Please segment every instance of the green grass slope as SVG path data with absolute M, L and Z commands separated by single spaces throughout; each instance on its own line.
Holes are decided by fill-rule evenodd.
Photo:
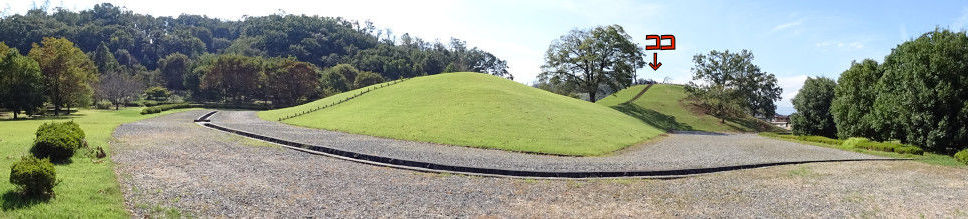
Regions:
M 713 116 L 690 110 L 683 101 L 687 96 L 684 87 L 679 85 L 657 84 L 652 87 L 638 99 L 628 104 L 623 104 L 641 91 L 647 85 L 636 85 L 620 91 L 599 100 L 597 104 L 611 107 L 637 118 L 656 127 L 666 130 L 691 130 L 715 132 L 746 132 L 775 130 L 779 128 L 751 117 L 742 119 L 728 120 L 722 124 L 720 119 Z
M 342 104 L 283 121 L 292 125 L 408 140 L 526 152 L 577 156 L 605 154 L 654 137 L 664 132 L 637 119 L 607 107 L 555 94 L 491 75 L 475 73 L 448 73 L 416 78 L 394 85 L 378 89 Z M 260 118 L 273 121 L 290 108 L 259 112 Z M 339 97 L 329 97 L 318 101 L 335 101 Z

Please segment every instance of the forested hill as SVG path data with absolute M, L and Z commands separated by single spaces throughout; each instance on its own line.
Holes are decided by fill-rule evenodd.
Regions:
M 89 10 L 79 11 L 33 9 L 22 15 L 12 15 L 0 18 L 0 41 L 21 51 L 29 51 L 32 44 L 41 42 L 43 37 L 63 37 L 73 42 L 83 51 L 92 56 L 103 45 L 118 61 L 120 65 L 148 71 L 158 68 L 159 60 L 176 53 L 184 54 L 193 60 L 207 53 L 219 54 L 232 53 L 247 56 L 280 57 L 291 57 L 324 68 L 343 63 L 351 65 L 362 71 L 376 72 L 389 79 L 449 71 L 468 71 L 488 73 L 508 77 L 506 62 L 489 53 L 476 48 L 470 48 L 462 41 L 453 39 L 446 44 L 439 42 L 430 42 L 405 34 L 393 37 L 388 31 L 377 30 L 370 22 L 361 23 L 340 18 L 297 15 L 275 15 L 245 18 L 240 21 L 228 21 L 197 15 L 183 15 L 176 17 L 156 17 L 136 13 L 108 4 L 100 4 Z

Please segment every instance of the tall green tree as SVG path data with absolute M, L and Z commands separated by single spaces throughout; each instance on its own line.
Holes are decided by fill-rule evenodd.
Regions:
M 44 103 L 44 97 L 43 76 L 40 71 L 38 63 L 29 57 L 23 56 L 14 48 L 10 48 L 4 43 L 0 42 L 0 108 L 5 108 L 11 110 L 15 119 L 21 111 L 29 115 L 36 113 Z
M 830 112 L 830 107 L 835 95 L 836 82 L 831 79 L 823 77 L 808 77 L 804 84 L 792 101 L 796 112 L 791 115 L 792 130 L 795 134 L 802 135 L 816 135 L 835 138 L 837 134 L 836 126 L 833 117 Z
M 882 69 L 876 61 L 870 59 L 866 59 L 860 62 L 853 62 L 850 68 L 841 74 L 835 91 L 835 97 L 831 106 L 831 110 L 837 129 L 838 137 L 843 139 L 851 137 L 873 137 L 878 135 L 872 123 L 874 114 L 872 113 L 874 102 L 877 96 L 876 86 L 883 73 Z
M 275 107 L 291 106 L 296 104 L 301 100 L 306 99 L 316 91 L 319 84 L 320 73 L 315 69 L 317 68 L 310 63 L 286 59 L 276 61 L 266 71 L 266 99 L 271 101 Z
M 96 68 L 93 62 L 78 48 L 70 41 L 64 38 L 55 38 L 45 37 L 41 43 L 42 46 L 35 44 L 29 53 L 30 57 L 38 62 L 40 69 L 44 76 L 44 83 L 47 90 L 47 96 L 50 101 L 55 107 L 55 115 L 59 114 L 60 108 L 67 106 L 83 106 L 90 102 L 92 91 L 91 84 L 97 82 Z
M 263 72 L 262 65 L 259 59 L 245 56 L 231 54 L 219 56 L 209 70 L 202 77 L 200 88 L 213 90 L 216 94 L 221 95 L 237 103 L 244 103 L 256 97 L 260 97 L 260 85 L 265 76 Z
M 119 71 L 121 66 L 115 57 L 104 43 L 101 43 L 97 48 L 93 54 L 92 59 L 97 67 L 98 72 L 102 74 L 115 71 Z
M 713 50 L 706 54 L 700 54 L 693 57 L 695 65 L 692 69 L 693 73 L 693 79 L 703 83 L 696 83 L 690 82 L 687 89 L 695 96 L 710 96 L 701 93 L 705 92 L 724 93 L 735 92 L 735 94 L 725 95 L 738 97 L 743 110 L 757 117 L 772 118 L 775 114 L 776 107 L 774 102 L 780 100 L 782 91 L 774 75 L 763 71 L 753 63 L 754 55 L 747 50 L 743 50 L 738 53 L 732 53 L 728 50 L 723 52 Z M 709 89 L 722 89 L 714 91 Z
M 615 90 L 630 86 L 635 76 L 635 70 L 644 66 L 643 53 L 641 49 L 624 30 L 621 26 L 617 25 L 595 27 L 590 30 L 574 30 L 554 41 L 547 51 L 545 57 L 546 64 L 542 66 L 543 70 L 541 76 L 550 80 L 562 83 L 573 84 L 578 91 L 589 95 L 589 101 L 597 101 L 596 94 L 602 86 L 608 87 Z
M 165 82 L 165 87 L 172 90 L 185 90 L 184 81 L 184 77 L 188 72 L 191 65 L 191 61 L 188 56 L 180 53 L 174 53 L 158 61 L 158 69 Z
M 885 134 L 884 139 L 898 139 L 904 142 L 920 146 L 926 150 L 949 153 L 968 146 L 968 37 L 965 32 L 954 32 L 949 30 L 937 29 L 898 46 L 885 58 L 883 65 L 884 72 L 877 86 L 878 95 L 874 103 L 874 124 L 878 131 Z

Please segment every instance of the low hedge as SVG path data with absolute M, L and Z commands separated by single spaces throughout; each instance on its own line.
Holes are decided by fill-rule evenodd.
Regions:
M 160 105 L 144 108 L 141 113 L 142 115 L 147 114 L 151 114 L 158 113 L 169 110 L 186 108 L 190 108 L 200 106 L 196 104 L 183 103 L 179 103 L 181 104 L 168 104 Z
M 858 148 L 889 152 L 893 152 L 903 154 L 910 154 L 923 155 L 924 151 L 920 148 L 915 146 L 902 144 L 895 142 L 883 142 L 869 141 L 859 142 L 853 147 Z
M 68 161 L 74 154 L 77 149 L 86 147 L 85 134 L 78 124 L 72 121 L 61 123 L 46 123 L 40 126 L 36 132 L 36 136 L 33 145 L 29 151 L 36 157 L 41 158 L 48 158 L 53 161 L 58 162 Z
M 19 187 L 25 195 L 36 196 L 44 196 L 46 197 L 53 196 L 53 188 L 57 183 L 56 174 L 54 166 L 48 159 L 40 159 L 30 156 L 24 156 L 12 165 L 9 180 L 13 184 Z
M 955 154 L 954 156 L 956 159 L 958 161 L 965 164 L 968 164 L 968 148 L 965 149 L 960 151 Z

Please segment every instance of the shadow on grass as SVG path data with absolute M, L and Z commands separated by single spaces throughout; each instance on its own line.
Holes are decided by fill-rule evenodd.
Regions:
M 2 205 L 2 210 L 7 211 L 14 210 L 29 207 L 34 205 L 48 202 L 50 199 L 50 197 L 38 196 L 25 196 L 21 193 L 14 190 L 9 190 L 2 195 L 3 204 Z
M 638 119 L 657 128 L 667 131 L 679 130 L 684 131 L 690 131 L 694 128 L 686 124 L 677 122 L 674 116 L 665 115 L 654 110 L 643 108 L 633 104 L 623 103 L 623 104 L 612 106 L 612 108 Z

